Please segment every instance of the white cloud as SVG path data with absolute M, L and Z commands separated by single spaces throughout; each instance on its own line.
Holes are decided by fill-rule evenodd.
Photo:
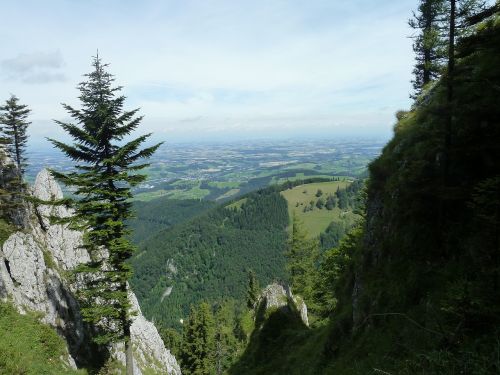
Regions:
M 27 83 L 44 83 L 65 81 L 66 77 L 60 70 L 64 64 L 61 51 L 45 52 L 39 52 L 21 53 L 14 57 L 5 59 L 0 62 L 3 77 L 9 80 L 18 80 Z
M 90 58 L 98 48 L 105 61 L 111 63 L 110 71 L 116 75 L 118 84 L 124 85 L 129 107 L 140 106 L 145 117 L 144 126 L 161 133 L 165 126 L 178 127 L 176 133 L 188 132 L 200 136 L 205 132 L 242 129 L 264 133 L 280 126 L 289 126 L 308 130 L 311 122 L 363 128 L 367 123 L 388 129 L 392 126 L 392 113 L 397 109 L 407 107 L 412 65 L 412 54 L 407 19 L 417 0 L 375 2 L 368 0 L 338 1 L 311 0 L 306 2 L 253 0 L 249 1 L 121 1 L 115 0 L 78 2 L 63 0 L 45 3 L 32 0 L 1 3 L 0 12 L 11 15 L 0 26 L 0 38 L 8 40 L 2 48 L 0 59 L 8 67 L 9 74 L 2 74 L 5 93 L 13 92 L 33 108 L 34 116 L 40 119 L 62 118 L 66 116 L 59 103 L 77 104 L 78 91 L 74 88 L 90 68 Z M 24 20 L 22 28 L 17 27 L 20 19 Z M 57 59 L 57 53 L 36 51 L 61 51 Z

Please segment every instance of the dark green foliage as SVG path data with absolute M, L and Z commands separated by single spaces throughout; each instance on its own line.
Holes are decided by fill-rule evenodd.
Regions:
M 226 373 L 230 366 L 234 364 L 244 347 L 246 338 L 240 334 L 239 329 L 241 312 L 236 301 L 226 299 L 212 307 L 205 302 L 191 307 L 189 317 L 184 323 L 181 349 L 178 357 L 181 361 L 181 366 L 183 374 L 213 374 L 221 375 Z M 170 336 L 174 335 L 175 330 L 170 330 Z
M 23 176 L 27 160 L 25 155 L 28 136 L 26 132 L 30 124 L 27 120 L 30 111 L 26 105 L 19 104 L 19 100 L 16 96 L 12 95 L 0 109 L 0 218 L 20 228 L 26 224 L 24 210 L 25 195 L 24 193 L 26 186 L 23 180 Z
M 286 266 L 293 292 L 303 297 L 309 306 L 313 301 L 312 297 L 314 288 L 314 276 L 319 258 L 319 242 L 315 239 L 307 239 L 307 235 L 300 225 L 302 225 L 294 215 L 292 226 L 292 233 L 288 244 L 288 248 L 286 253 L 287 259 Z
M 437 85 L 429 101 L 403 117 L 397 125 L 394 138 L 385 148 L 382 155 L 370 167 L 371 177 L 368 192 L 367 220 L 363 243 L 351 257 L 352 261 L 337 291 L 338 306 L 334 311 L 334 325 L 329 353 L 337 352 L 333 370 L 342 373 L 355 358 L 366 358 L 350 373 L 361 373 L 378 368 L 390 373 L 471 373 L 498 373 L 500 362 L 489 355 L 497 349 L 500 308 L 497 286 L 500 282 L 498 232 L 499 218 L 499 164 L 492 161 L 500 159 L 500 116 L 500 104 L 495 88 L 500 82 L 500 31 L 498 19 L 482 26 L 478 33 L 462 41 L 457 52 L 463 57 L 456 62 L 455 88 L 450 167 L 450 178 L 445 186 L 442 178 L 443 124 L 445 117 L 441 110 L 448 100 L 443 82 Z M 356 342 L 350 343 L 354 331 Z M 397 350 L 393 342 L 400 343 Z M 343 321 L 342 316 L 351 317 Z
M 330 316 L 336 307 L 337 299 L 341 296 L 345 296 L 345 281 L 352 276 L 349 269 L 359 247 L 360 247 L 363 235 L 362 224 L 348 232 L 343 239 L 339 241 L 338 246 L 330 249 L 323 254 L 319 268 L 315 276 L 315 286 L 313 294 L 316 309 L 315 313 L 322 318 L 326 318 Z
M 215 204 L 210 201 L 189 199 L 184 200 L 168 199 L 168 197 L 161 197 L 148 202 L 135 201 L 133 205 L 133 209 L 135 217 L 128 221 L 131 231 L 131 238 L 134 243 L 138 244 L 159 231 L 163 230 L 184 222 L 198 215 L 215 206 Z
M 0 239 L 1 242 L 6 239 L 7 234 L 11 230 L 6 228 L 13 226 L 14 222 L 15 212 L 18 210 L 21 203 L 21 198 L 19 193 L 21 180 L 15 165 L 7 161 L 7 157 L 3 150 L 0 149 L 0 222 L 4 223 L 0 231 L 6 234 L 0 235 L 3 240 Z
M 328 250 L 338 246 L 340 241 L 356 224 L 355 220 L 348 220 L 347 218 L 341 221 L 334 221 L 330 223 L 330 224 L 324 232 L 320 234 L 320 246 L 322 250 Z
M 205 301 L 197 307 L 192 307 L 187 321 L 184 326 L 182 348 L 180 358 L 182 366 L 182 373 L 188 375 L 210 375 L 215 374 L 215 320 L 210 306 Z
M 338 188 L 336 192 L 336 196 L 338 200 L 338 207 L 343 210 L 344 210 L 348 209 L 349 205 L 349 201 L 347 193 L 345 189 L 342 189 Z
M 117 94 L 121 88 L 112 86 L 114 79 L 107 71 L 97 56 L 93 61 L 93 71 L 86 75 L 87 80 L 79 84 L 81 109 L 76 109 L 68 105 L 63 105 L 77 124 L 57 122 L 73 139 L 74 144 L 70 145 L 51 139 L 52 144 L 77 163 L 76 171 L 67 173 L 51 172 L 67 186 L 75 188 L 74 195 L 79 199 L 63 201 L 75 208 L 75 215 L 69 219 L 73 227 L 84 231 L 84 246 L 89 252 L 92 261 L 78 269 L 80 276 L 86 283 L 86 287 L 79 290 L 83 318 L 100 329 L 94 339 L 98 344 L 118 340 L 125 340 L 127 345 L 130 334 L 130 321 L 127 282 L 131 274 L 131 266 L 126 262 L 131 256 L 135 248 L 126 237 L 129 233 L 125 221 L 131 217 L 131 188 L 144 180 L 146 176 L 134 173 L 147 165 L 137 163 L 152 155 L 159 145 L 141 149 L 141 145 L 150 135 L 144 135 L 132 140 L 125 140 L 128 135 L 136 129 L 143 117 L 136 117 L 137 110 L 123 111 L 125 97 Z M 108 255 L 103 255 L 103 249 L 107 251 Z
M 64 342 L 50 326 L 40 323 L 36 316 L 32 314 L 21 315 L 9 304 L 0 301 L 0 374 L 7 375 L 19 375 L 23 374 L 27 375 L 76 374 L 84 374 L 85 372 L 71 369 L 69 365 L 63 362 L 63 358 L 67 358 L 66 346 Z
M 260 291 L 260 289 L 259 284 L 254 271 L 250 269 L 248 272 L 248 279 L 247 294 L 246 298 L 247 302 L 247 307 L 251 309 L 254 307 L 257 301 Z
M 27 129 L 30 123 L 27 119 L 30 112 L 31 112 L 27 105 L 19 104 L 19 99 L 14 95 L 11 96 L 0 109 L 1 112 L 0 117 L 0 147 L 4 147 L 8 154 L 14 161 L 18 171 L 22 179 L 26 165 L 26 158 L 25 154 L 28 136 L 27 133 Z
M 234 367 L 237 374 L 492 374 L 500 373 L 499 349 L 500 303 L 498 288 L 500 284 L 500 163 L 500 104 L 498 92 L 500 80 L 500 21 L 498 15 L 480 25 L 477 33 L 463 38 L 458 45 L 454 87 L 449 168 L 449 179 L 443 179 L 443 132 L 447 114 L 442 110 L 449 105 L 445 79 L 437 82 L 425 100 L 401 118 L 395 128 L 395 136 L 384 149 L 381 156 L 371 164 L 365 224 L 353 232 L 335 249 L 327 252 L 321 263 L 315 297 L 325 316 L 330 315 L 329 324 L 306 331 L 283 328 L 270 337 L 281 337 L 270 356 L 267 350 L 256 350 Z
M 321 189 L 318 189 L 315 195 L 317 196 L 315 197 L 319 197 L 318 198 L 322 196 L 323 195 L 323 191 L 322 193 Z
M 0 219 L 0 246 L 2 245 L 15 230 L 13 226 L 9 223 L 3 219 Z
M 255 270 L 257 280 L 262 284 L 266 284 L 275 278 L 285 279 L 284 265 L 285 261 L 284 253 L 287 236 L 285 229 L 288 224 L 287 202 L 279 193 L 279 188 L 274 187 L 249 194 L 240 208 L 227 208 L 220 206 L 188 221 L 158 233 L 140 244 L 140 250 L 132 260 L 135 271 L 131 284 L 139 299 L 142 309 L 146 316 L 163 326 L 179 328 L 179 320 L 187 317 L 189 306 L 203 300 L 213 303 L 224 298 L 233 298 L 244 304 L 246 300 L 247 278 L 246 272 L 250 268 Z
M 241 317 L 237 315 L 241 313 L 235 300 L 224 300 L 223 302 L 216 305 L 215 312 L 215 320 L 216 324 L 215 333 L 215 348 L 214 357 L 215 373 L 218 375 L 225 374 L 228 369 L 238 358 L 245 344 L 245 338 L 239 330 Z
M 171 328 L 159 327 L 158 326 L 158 330 L 161 337 L 165 346 L 176 358 L 180 358 L 182 346 L 182 334 L 176 330 Z
M 443 69 L 444 60 L 446 55 L 446 44 L 442 37 L 441 27 L 441 23 L 445 7 L 446 0 L 420 0 L 419 6 L 417 11 L 409 21 L 410 27 L 417 31 L 417 35 L 413 36 L 414 41 L 413 48 L 415 55 L 416 63 L 413 71 L 414 77 L 413 82 L 414 92 L 413 96 L 416 97 L 420 94 L 425 86 L 439 77 Z
M 332 210 L 336 207 L 337 203 L 337 198 L 333 195 L 329 195 L 326 201 L 325 205 L 326 209 L 331 210 Z
M 319 209 L 323 209 L 323 208 L 325 205 L 325 200 L 324 202 L 323 198 L 319 198 L 316 202 L 316 207 Z

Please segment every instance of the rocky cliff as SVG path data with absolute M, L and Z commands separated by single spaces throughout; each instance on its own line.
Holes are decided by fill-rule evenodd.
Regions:
M 0 299 L 11 301 L 21 313 L 31 311 L 42 313 L 42 321 L 52 326 L 66 340 L 68 347 L 68 362 L 74 367 L 87 366 L 96 355 L 109 356 L 108 360 L 124 363 L 124 354 L 120 345 L 116 345 L 103 351 L 91 343 L 92 329 L 82 319 L 77 301 L 74 296 L 76 285 L 69 281 L 69 276 L 75 267 L 89 260 L 89 254 L 80 246 L 82 239 L 81 233 L 71 230 L 65 225 L 54 225 L 49 221 L 49 216 L 67 217 L 72 213 L 66 208 L 60 206 L 30 205 L 27 209 L 28 224 L 25 230 L 13 233 L 2 245 L 0 251 Z M 140 310 L 135 296 L 132 292 L 130 296 L 137 313 L 134 317 L 131 329 L 136 369 L 136 374 L 141 374 L 145 371 L 164 374 L 181 374 L 180 369 L 175 358 L 165 347 L 154 325 L 146 320 Z M 62 190 L 46 169 L 38 174 L 31 192 L 33 196 L 45 201 L 62 198 Z
M 267 312 L 278 310 L 291 314 L 296 314 L 300 316 L 300 318 L 305 326 L 309 326 L 307 307 L 305 303 L 301 297 L 293 295 L 291 289 L 288 285 L 285 285 L 274 283 L 267 286 L 261 293 L 257 302 L 257 310 L 262 309 Z

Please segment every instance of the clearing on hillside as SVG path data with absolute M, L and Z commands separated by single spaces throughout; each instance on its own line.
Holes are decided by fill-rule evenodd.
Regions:
M 304 229 L 306 230 L 310 238 L 318 237 L 328 226 L 333 221 L 339 222 L 347 219 L 357 217 L 357 215 L 353 213 L 351 209 L 340 209 L 337 204 L 333 209 L 329 210 L 324 206 L 320 208 L 316 205 L 319 199 L 326 201 L 329 195 L 335 195 L 338 188 L 343 189 L 353 182 L 350 180 L 346 179 L 339 181 L 320 182 L 300 185 L 293 188 L 282 191 L 281 193 L 288 203 L 288 210 L 291 221 L 294 213 L 303 224 Z M 317 194 L 320 190 L 321 195 Z

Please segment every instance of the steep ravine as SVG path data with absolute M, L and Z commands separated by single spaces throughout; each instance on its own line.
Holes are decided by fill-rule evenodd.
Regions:
M 69 229 L 64 225 L 54 225 L 49 221 L 50 216 L 66 217 L 72 213 L 64 207 L 29 204 L 25 214 L 28 222 L 26 229 L 12 234 L 3 244 L 0 251 L 0 298 L 11 303 L 22 313 L 30 311 L 41 313 L 42 321 L 53 327 L 67 341 L 68 353 L 67 361 L 73 368 L 90 367 L 100 359 L 124 363 L 124 354 L 120 345 L 116 345 L 106 350 L 98 349 L 91 342 L 92 329 L 83 322 L 77 301 L 73 295 L 77 286 L 70 282 L 68 276 L 76 266 L 87 261 L 89 257 L 86 251 L 80 247 L 82 239 L 81 233 Z M 131 329 L 134 352 L 135 373 L 181 374 L 180 369 L 175 358 L 164 345 L 154 324 L 146 320 L 142 314 L 135 296 L 132 292 L 130 296 L 137 313 L 134 317 Z M 47 170 L 41 170 L 31 191 L 34 197 L 44 200 L 58 199 L 62 198 L 62 191 Z

